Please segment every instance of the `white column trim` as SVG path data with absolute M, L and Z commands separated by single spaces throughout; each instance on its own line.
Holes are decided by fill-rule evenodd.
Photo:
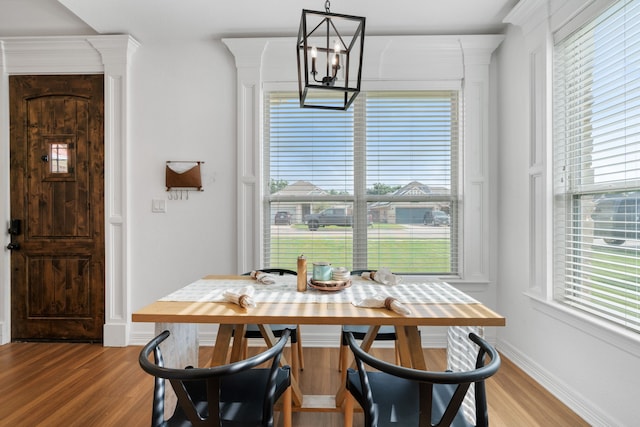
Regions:
M 552 166 L 551 133 L 552 126 L 551 87 L 552 60 L 551 56 L 553 48 L 549 26 L 549 13 L 547 1 L 539 0 L 524 0 L 508 14 L 504 21 L 521 27 L 524 35 L 528 61 L 527 65 L 529 88 L 528 116 L 529 134 L 529 186 L 528 190 L 529 210 L 529 262 L 530 268 L 528 280 L 529 293 L 552 299 L 553 246 L 552 225 L 552 204 L 546 195 L 552 194 L 552 181 L 551 170 Z
M 4 41 L 0 39 L 0 201 L 5 202 L 0 204 L 0 226 L 4 227 L 10 221 L 10 174 L 9 143 L 10 139 L 9 120 L 9 101 L 8 96 L 9 90 L 8 75 L 6 71 L 6 62 Z M 9 242 L 7 236 L 3 233 L 5 237 L 1 240 L 3 249 L 0 253 L 0 345 L 10 342 L 11 298 L 10 252 L 4 249 Z
M 106 259 L 105 271 L 105 320 L 103 339 L 105 346 L 128 346 L 131 314 L 130 301 L 130 272 L 128 266 L 129 253 L 128 230 L 128 180 L 130 165 L 128 158 L 129 147 L 128 104 L 128 75 L 131 58 L 139 44 L 129 36 L 114 39 L 111 35 L 90 38 L 88 42 L 100 52 L 104 66 L 105 81 L 105 246 Z
M 128 126 L 127 121 L 128 90 L 127 79 L 131 57 L 140 44 L 128 35 L 103 36 L 18 37 L 0 38 L 0 65 L 1 74 L 0 87 L 8 89 L 8 76 L 16 74 L 75 74 L 104 73 L 105 83 L 105 298 L 104 346 L 126 346 L 129 341 L 130 312 L 127 223 L 128 212 L 127 169 Z M 5 302 L 0 309 L 0 345 L 10 341 L 10 271 L 0 276 L 0 294 Z M 7 208 L 0 211 L 0 224 L 7 224 L 9 217 L 9 194 L 8 190 L 9 172 L 8 167 L 0 174 L 0 199 L 5 200 Z M 8 90 L 2 90 L 0 97 L 0 129 L 9 129 Z M 3 131 L 0 135 L 0 157 L 9 158 L 9 131 Z M 7 251 L 1 257 L 0 265 L 10 265 L 9 255 Z
M 260 187 L 262 171 L 262 152 L 260 148 L 262 131 L 262 58 L 269 39 L 223 39 L 224 43 L 234 55 L 237 69 L 237 106 L 237 210 L 238 214 L 237 239 L 237 273 L 243 273 L 262 266 L 263 235 L 260 231 L 263 218 L 261 206 L 262 191 Z

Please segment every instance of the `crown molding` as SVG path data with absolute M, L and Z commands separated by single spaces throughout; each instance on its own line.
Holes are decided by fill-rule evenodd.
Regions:
M 539 26 L 547 21 L 549 13 L 547 0 L 520 0 L 512 10 L 507 15 L 504 19 L 503 22 L 521 27 L 525 35 L 529 33 Z
M 47 37 L 14 37 L 0 38 L 0 42 L 4 56 L 4 71 L 9 74 L 35 74 L 54 73 L 58 74 L 73 73 L 99 73 L 104 71 L 105 64 L 118 63 L 126 64 L 139 45 L 137 41 L 128 35 L 110 35 L 108 36 L 69 36 Z

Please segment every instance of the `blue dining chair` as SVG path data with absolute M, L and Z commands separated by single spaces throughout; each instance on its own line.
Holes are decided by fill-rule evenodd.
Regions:
M 357 370 L 347 369 L 346 388 L 349 393 L 346 400 L 344 415 L 344 426 L 351 426 L 353 414 L 353 399 L 358 402 L 363 409 L 366 427 L 430 427 L 434 426 L 475 427 L 488 427 L 488 411 L 485 386 L 485 380 L 496 373 L 501 363 L 499 354 L 491 345 L 474 333 L 469 333 L 468 338 L 478 346 L 475 368 L 465 371 L 447 372 L 424 371 L 395 365 L 379 359 L 361 349 L 352 333 L 346 333 L 346 340 L 355 357 Z M 475 400 L 475 416 L 471 419 L 465 415 L 462 405 L 470 386 L 474 384 Z M 485 364 L 486 355 L 491 359 Z M 375 370 L 367 370 L 367 365 Z
M 280 340 L 271 348 L 250 358 L 225 365 L 206 368 L 179 368 L 165 367 L 160 344 L 170 336 L 170 331 L 164 331 L 144 346 L 139 355 L 139 364 L 144 371 L 155 377 L 151 426 L 156 427 L 187 426 L 217 426 L 228 425 L 247 427 L 263 426 L 272 427 L 274 423 L 274 403 L 282 397 L 282 413 L 285 418 L 285 425 L 291 425 L 291 380 L 289 366 L 279 367 L 283 349 L 291 333 L 288 329 L 282 333 Z M 165 383 L 168 379 L 177 397 L 177 405 L 171 416 L 165 420 Z M 268 368 L 255 368 L 269 362 L 271 362 Z M 153 352 L 153 362 L 149 359 Z

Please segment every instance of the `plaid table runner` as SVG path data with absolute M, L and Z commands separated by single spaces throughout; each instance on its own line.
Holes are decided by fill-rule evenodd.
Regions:
M 393 286 L 384 285 L 368 280 L 357 277 L 352 278 L 352 287 L 336 292 L 321 291 L 314 289 L 309 289 L 305 292 L 296 292 L 296 276 L 275 276 L 276 283 L 268 285 L 260 283 L 252 279 L 240 280 L 213 280 L 201 279 L 186 286 L 159 300 L 162 301 L 203 302 L 224 302 L 223 292 L 229 289 L 240 288 L 251 285 L 255 290 L 253 298 L 256 303 L 267 302 L 298 303 L 351 303 L 352 301 L 379 294 L 396 298 L 400 302 L 406 304 L 447 303 L 457 303 L 464 304 L 477 303 L 479 302 L 445 282 L 437 281 L 409 283 L 403 283 Z

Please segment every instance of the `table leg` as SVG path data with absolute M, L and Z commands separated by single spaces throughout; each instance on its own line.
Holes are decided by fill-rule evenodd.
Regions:
M 247 324 L 240 324 L 238 325 L 234 325 L 233 338 L 233 346 L 231 351 L 230 360 L 231 362 L 235 362 L 244 359 L 244 349 L 246 344 L 244 341 L 246 340 L 245 335 Z
M 427 368 L 421 343 L 421 337 L 418 330 L 418 326 L 406 326 L 404 327 L 408 341 L 411 353 L 412 365 L 414 369 L 423 370 L 427 370 Z
M 410 367 L 421 370 L 426 370 L 426 364 L 422 350 L 420 337 L 417 326 L 396 326 L 396 335 L 400 362 L 402 366 Z
M 234 325 L 226 324 L 221 324 L 220 323 L 212 356 L 209 362 L 209 366 L 218 366 L 226 364 L 231 339 L 234 334 Z M 242 337 L 238 338 L 241 342 Z

